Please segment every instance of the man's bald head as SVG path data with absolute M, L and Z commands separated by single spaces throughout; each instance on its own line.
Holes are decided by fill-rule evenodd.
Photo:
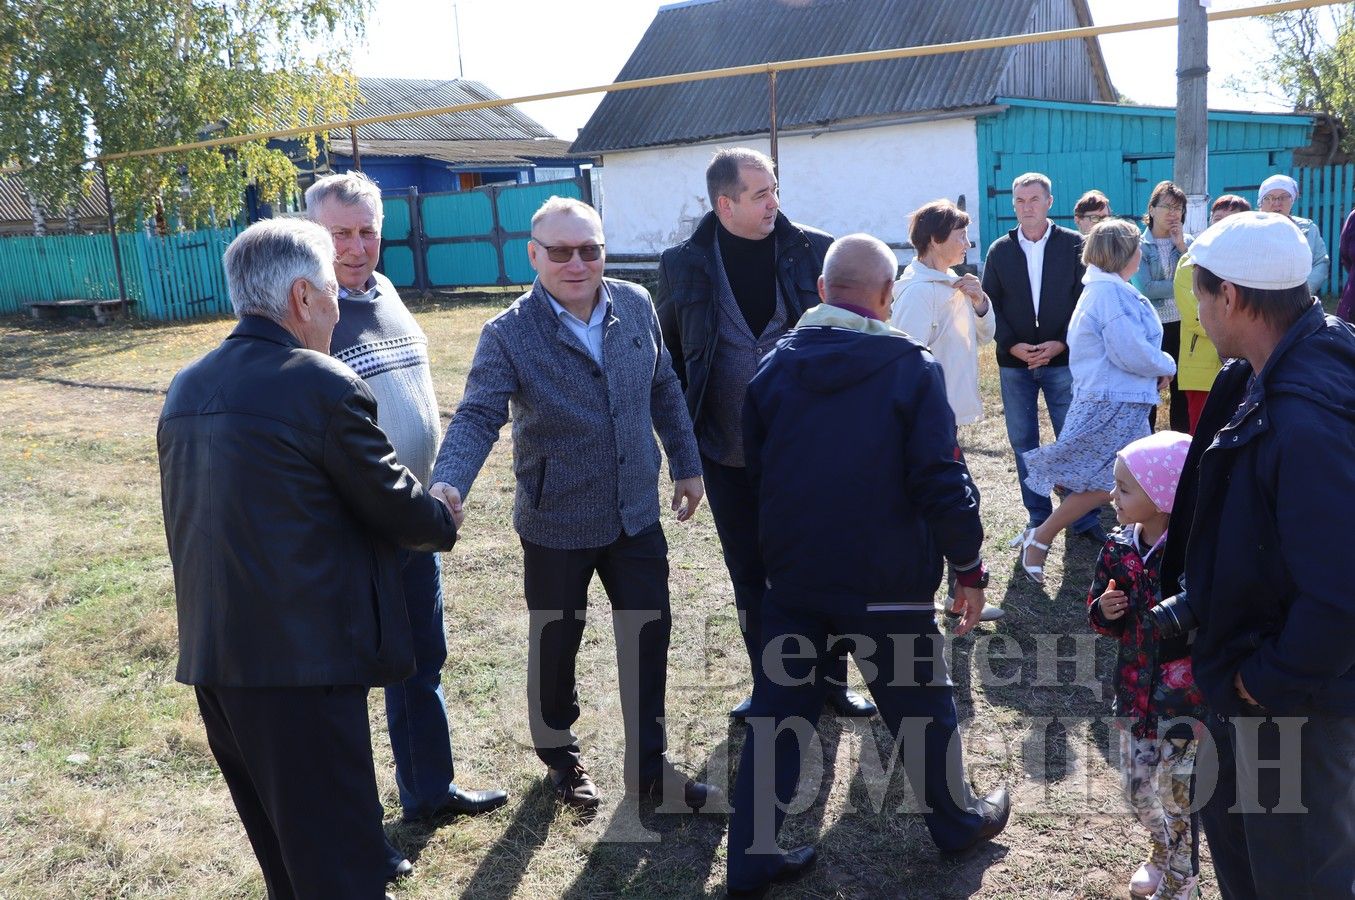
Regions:
M 897 271 L 897 258 L 885 243 L 868 234 L 858 233 L 839 238 L 832 244 L 825 257 L 822 275 L 819 280 L 819 293 L 823 302 L 835 305 L 849 304 L 871 310 L 883 321 L 888 321 L 892 297 L 892 289 Z

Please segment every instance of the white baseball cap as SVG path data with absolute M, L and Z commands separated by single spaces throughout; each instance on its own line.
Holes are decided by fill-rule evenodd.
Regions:
M 1232 215 L 1205 230 L 1189 248 L 1190 257 L 1197 266 L 1208 270 L 1220 278 L 1241 286 L 1264 290 L 1282 290 L 1306 284 L 1313 265 L 1311 251 L 1301 232 L 1286 215 L 1252 211 Z

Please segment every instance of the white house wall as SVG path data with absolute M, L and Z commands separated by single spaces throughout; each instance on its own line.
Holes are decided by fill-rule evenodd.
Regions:
M 782 208 L 790 218 L 840 235 L 863 230 L 891 243 L 907 243 L 908 213 L 926 202 L 943 197 L 957 201 L 962 194 L 972 217 L 978 218 L 978 167 L 975 123 L 971 117 L 782 137 L 779 149 Z M 602 210 L 609 254 L 654 255 L 686 238 L 710 207 L 703 174 L 713 152 L 720 146 L 748 146 L 769 153 L 769 140 L 763 136 L 696 145 L 606 153 L 600 170 Z M 901 260 L 911 259 L 911 251 L 899 251 Z M 977 227 L 971 225 L 971 239 L 977 240 Z

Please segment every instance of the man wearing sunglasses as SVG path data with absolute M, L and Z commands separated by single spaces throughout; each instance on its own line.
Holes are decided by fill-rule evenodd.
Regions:
M 745 469 L 741 419 L 746 390 L 760 360 L 807 310 L 818 304 L 817 282 L 832 235 L 792 222 L 779 210 L 778 185 L 771 159 L 747 147 L 718 150 L 706 171 L 710 208 L 688 240 L 662 253 L 656 297 L 662 329 L 696 429 L 711 509 L 732 585 L 753 682 L 760 668 L 760 624 L 767 577 L 758 546 L 757 503 Z M 832 674 L 828 703 L 840 716 L 867 717 L 875 713 L 874 705 L 846 686 L 846 656 Z M 751 701 L 747 698 L 730 712 L 734 718 L 745 718 Z
M 599 792 L 582 763 L 578 738 L 571 728 L 579 715 L 574 662 L 582 639 L 588 585 L 596 572 L 612 604 L 626 745 L 623 773 L 628 793 L 670 801 L 664 805 L 701 809 L 712 799 L 715 789 L 680 775 L 666 758 L 663 719 L 670 626 L 667 545 L 660 523 L 658 434 L 666 450 L 674 485 L 671 507 L 680 523 L 691 518 L 703 496 L 700 459 L 690 420 L 647 291 L 635 284 L 602 278 L 605 261 L 602 225 L 595 209 L 576 200 L 552 197 L 533 215 L 528 255 L 537 277 L 531 289 L 484 326 L 460 404 L 448 428 L 435 465 L 431 493 L 458 510 L 511 412 L 515 485 L 514 523 L 523 547 L 525 597 L 530 616 L 528 704 L 532 740 L 558 799 L 588 820 L 599 806 Z

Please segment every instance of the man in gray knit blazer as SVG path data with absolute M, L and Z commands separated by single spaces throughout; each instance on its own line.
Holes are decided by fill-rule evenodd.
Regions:
M 670 627 L 667 545 L 660 523 L 658 434 L 667 452 L 674 489 L 671 506 L 680 522 L 691 518 L 703 496 L 701 463 L 688 411 L 647 291 L 626 281 L 604 280 L 604 240 L 600 218 L 590 205 L 553 196 L 533 215 L 529 257 L 538 277 L 531 289 L 484 326 L 462 400 L 448 428 L 434 467 L 432 492 L 458 510 L 511 412 L 515 484 L 514 524 L 523 545 L 525 597 L 532 624 L 529 652 L 528 703 L 532 739 L 559 800 L 588 817 L 597 809 L 600 795 L 580 760 L 579 740 L 571 728 L 579 716 L 574 663 L 583 632 L 588 585 L 596 571 L 612 605 L 626 743 L 624 770 L 627 791 L 663 800 L 665 792 L 693 810 L 707 805 L 715 789 L 679 775 L 665 757 L 664 700 Z

